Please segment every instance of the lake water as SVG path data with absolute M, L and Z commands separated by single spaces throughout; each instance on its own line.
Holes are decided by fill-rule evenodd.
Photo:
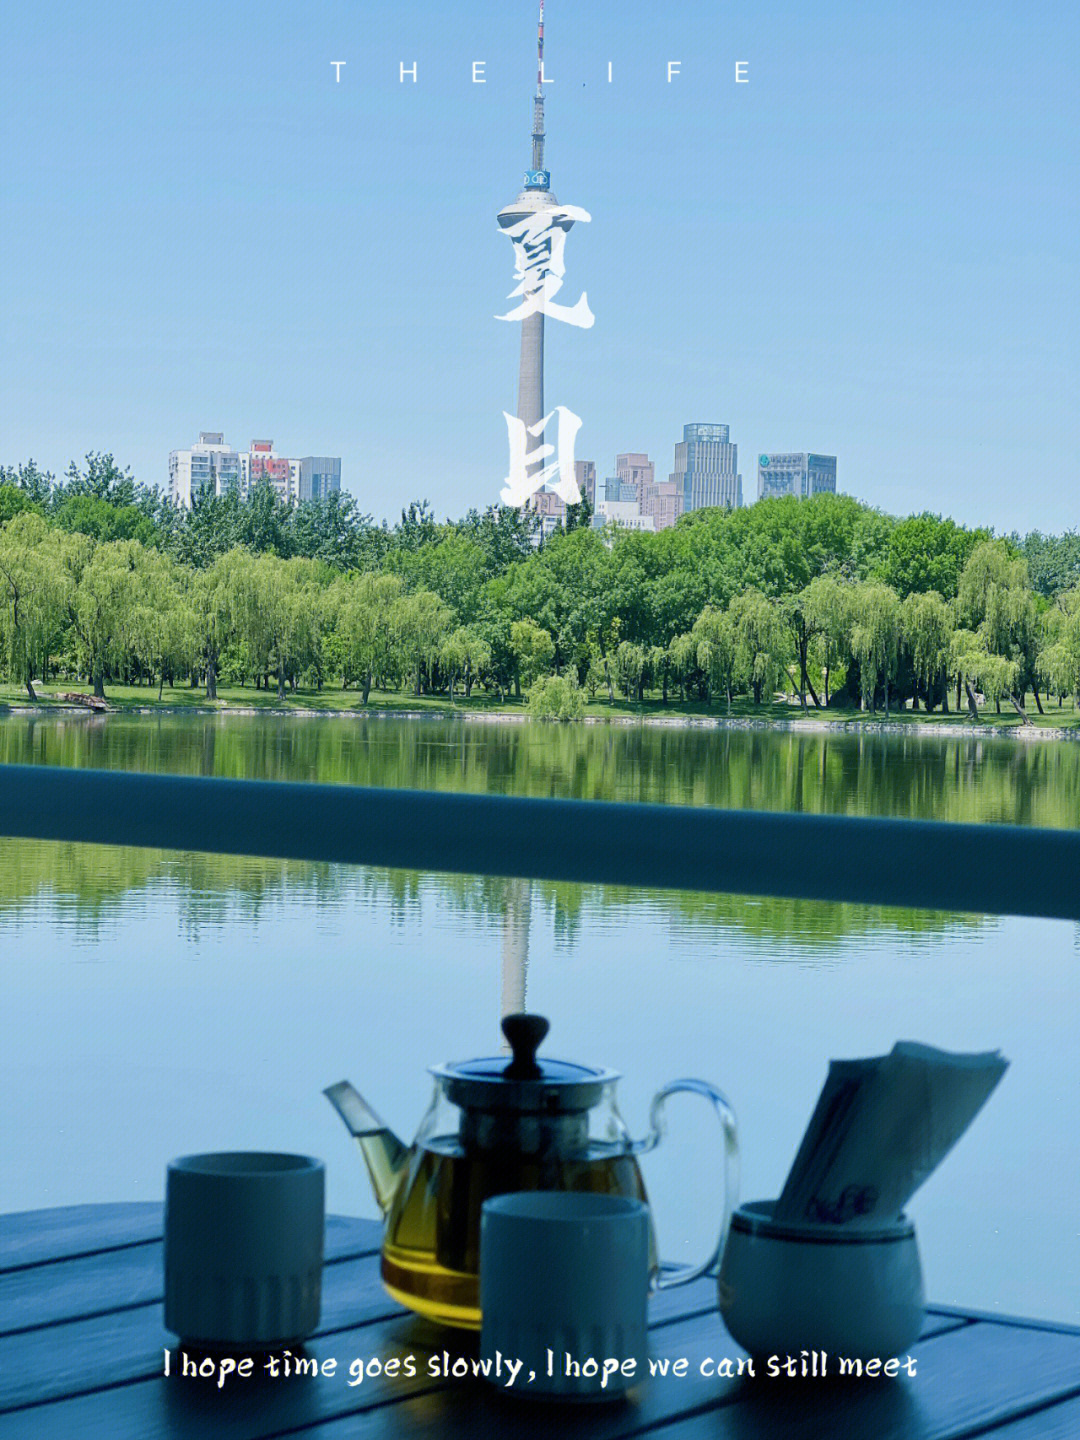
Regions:
M 1080 1263 L 1080 945 L 1075 925 L 737 897 L 644 892 L 0 839 L 0 937 L 5 999 L 0 1020 L 0 1210 L 162 1196 L 165 1160 L 190 1150 L 235 1148 L 297 1149 L 325 1157 L 331 1210 L 376 1215 L 360 1159 L 320 1091 L 344 1075 L 409 1139 L 430 1096 L 426 1065 L 498 1050 L 500 1013 L 522 1002 L 552 1018 L 549 1052 L 622 1071 L 621 1108 L 633 1130 L 643 1131 L 652 1091 L 676 1076 L 698 1073 L 723 1087 L 740 1114 L 744 1199 L 777 1194 L 832 1057 L 882 1053 L 903 1037 L 960 1050 L 1001 1048 L 1012 1067 L 972 1128 L 912 1203 L 932 1300 L 1077 1322 Z M 861 736 L 364 718 L 10 716 L 0 721 L 0 761 L 247 777 L 1061 826 L 1080 824 L 1080 744 L 903 736 Z M 705 1251 L 717 1218 L 717 1140 L 706 1108 L 690 1098 L 673 1102 L 669 1139 L 644 1163 L 663 1249 L 676 1260 Z

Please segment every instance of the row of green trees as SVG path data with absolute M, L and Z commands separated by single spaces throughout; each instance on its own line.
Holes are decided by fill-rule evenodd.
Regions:
M 400 574 L 360 571 L 341 574 L 319 561 L 232 550 L 198 571 L 132 539 L 101 542 L 49 526 L 40 515 L 23 512 L 0 528 L 0 634 L 6 671 L 35 698 L 34 679 L 58 674 L 84 677 L 104 697 L 106 680 L 163 685 L 183 679 L 205 685 L 207 698 L 216 699 L 219 680 L 268 686 L 273 678 L 279 696 L 307 681 L 321 689 L 328 677 L 361 689 L 365 704 L 373 683 L 392 690 L 411 683 L 418 695 L 432 689 L 469 695 L 478 678 L 498 688 L 501 673 L 519 688 L 535 679 L 552 659 L 551 639 L 528 620 L 501 629 L 502 667 L 493 667 L 492 646 L 478 627 L 458 624 L 453 609 L 430 589 L 408 589 Z
M 688 683 L 699 677 L 707 697 L 725 696 L 729 710 L 734 692 L 749 693 L 757 705 L 781 688 L 797 694 L 804 710 L 830 705 L 830 683 L 840 679 L 844 698 L 870 710 L 905 702 L 948 711 L 950 689 L 955 683 L 957 708 L 964 697 L 972 716 L 978 717 L 978 694 L 999 709 L 1005 699 L 1025 718 L 1028 691 L 1042 712 L 1039 684 L 1060 698 L 1080 693 L 1080 587 L 1059 596 L 1057 602 L 1040 613 L 1027 581 L 1025 561 L 1012 557 L 1000 542 L 984 541 L 975 547 L 959 578 L 957 597 L 947 602 L 938 591 L 911 592 L 904 598 L 881 581 L 849 582 L 832 573 L 820 574 L 798 593 L 774 600 L 755 588 L 737 594 L 726 609 L 707 605 L 692 627 L 663 650 L 621 642 L 614 657 L 618 681 L 625 694 L 643 698 L 645 687 L 677 681 L 684 700 Z M 603 678 L 593 666 L 585 680 L 594 695 Z
M 107 682 L 201 684 L 212 699 L 220 682 L 289 688 L 336 683 L 359 689 L 366 704 L 372 687 L 469 696 L 477 683 L 498 696 L 532 690 L 539 713 L 577 714 L 581 694 L 725 702 L 742 693 L 759 705 L 786 689 L 807 708 L 841 700 L 887 711 L 909 700 L 927 708 L 1006 702 L 1026 716 L 1028 697 L 1075 695 L 1080 688 L 1080 591 L 1073 581 L 1070 537 L 1038 538 L 1045 580 L 1055 545 L 1061 582 L 1051 595 L 1034 589 L 1024 541 L 994 538 L 928 514 L 897 520 L 840 495 L 766 501 L 740 511 L 696 511 L 660 535 L 573 529 L 536 546 L 527 514 L 497 509 L 439 525 L 425 505 L 409 507 L 396 527 L 374 527 L 348 509 L 349 553 L 284 554 L 258 541 L 258 525 L 275 514 L 293 537 L 314 532 L 325 517 L 282 506 L 268 489 L 165 517 L 172 531 L 114 534 L 129 510 L 151 517 L 153 501 L 106 457 L 92 457 L 63 484 L 45 483 L 35 470 L 0 470 L 0 650 L 7 675 L 34 693 L 35 677 L 83 676 L 101 696 Z M 190 525 L 206 527 L 224 505 L 245 540 L 187 558 L 172 541 Z M 81 529 L 72 519 L 92 513 L 113 521 Z

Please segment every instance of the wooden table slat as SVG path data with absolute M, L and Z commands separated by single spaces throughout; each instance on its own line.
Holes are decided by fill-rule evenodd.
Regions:
M 1020 1419 L 1009 1422 L 984 1433 L 986 1440 L 1076 1440 L 1080 1435 L 1080 1395 L 1047 1408 L 1042 1408 Z
M 60 1207 L 0 1215 L 0 1273 L 12 1268 L 149 1240 L 161 1238 L 163 1205 L 157 1201 Z
M 68 1258 L 53 1263 L 37 1262 L 32 1266 L 0 1274 L 0 1336 L 43 1324 L 53 1324 L 110 1312 L 120 1304 L 127 1306 L 160 1302 L 163 1296 L 163 1266 L 162 1243 L 158 1238 Z M 375 1222 L 331 1216 L 327 1218 L 325 1250 L 327 1262 L 378 1252 L 382 1228 Z
M 1043 1330 L 1080 1336 L 1080 1325 L 1071 1324 L 1064 1322 L 1043 1320 L 1000 1313 L 994 1311 L 974 1310 L 935 1303 L 929 1307 L 936 1313 L 944 1315 L 952 1315 L 975 1321 L 985 1321 L 996 1325 L 1017 1326 L 1021 1328 Z

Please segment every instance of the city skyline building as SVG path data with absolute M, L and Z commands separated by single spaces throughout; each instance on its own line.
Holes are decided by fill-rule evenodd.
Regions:
M 309 457 L 299 459 L 299 469 L 297 498 L 301 501 L 325 499 L 329 494 L 340 492 L 341 478 L 341 461 L 339 457 Z
M 608 497 L 622 502 L 635 501 L 640 505 L 644 486 L 655 482 L 655 467 L 646 453 L 631 452 L 616 455 L 615 468 L 619 491 L 618 496 Z
M 605 481 L 605 499 L 613 504 L 624 506 L 628 504 L 635 506 L 640 514 L 651 519 L 653 528 L 657 531 L 671 527 L 683 512 L 682 488 L 673 481 L 656 481 L 655 466 L 647 454 L 640 452 L 626 452 L 617 455 L 615 464 L 616 474 Z
M 240 485 L 240 458 L 235 449 L 224 442 L 223 432 L 200 432 L 198 442 L 188 449 L 177 449 L 170 452 L 168 490 L 170 501 L 179 508 L 191 509 L 196 497 L 206 492 L 219 496 Z
M 339 492 L 341 484 L 341 461 L 339 457 L 313 456 L 294 458 L 279 456 L 271 440 L 252 440 L 248 450 L 239 452 L 225 442 L 223 432 L 200 432 L 198 443 L 188 449 L 177 449 L 170 452 L 168 493 L 171 502 L 179 508 L 190 509 L 198 496 L 207 493 L 220 497 L 234 489 L 245 500 L 253 487 L 264 481 L 268 482 L 281 500 L 288 504 L 324 498 L 331 493 Z
M 737 445 L 730 441 L 729 426 L 722 424 L 691 423 L 683 426 L 683 440 L 675 445 L 675 467 L 668 480 L 681 492 L 683 513 L 710 506 L 737 508 L 742 505 L 742 477 L 738 472 Z
M 757 495 L 758 499 L 789 495 L 805 498 L 818 493 L 836 493 L 837 458 L 805 452 L 789 453 L 759 454 L 757 477 Z
M 554 490 L 540 489 L 531 498 L 529 506 L 539 518 L 539 530 L 536 538 L 537 542 L 546 539 L 558 529 L 565 525 L 566 511 L 565 501 Z
M 681 488 L 676 482 L 669 480 L 643 485 L 640 506 L 642 513 L 653 518 L 657 531 L 669 528 L 676 522 L 683 512 L 683 493 Z
M 657 528 L 652 515 L 644 515 L 636 501 L 617 501 L 604 498 L 597 502 L 596 510 L 592 521 L 592 527 L 599 529 L 610 523 L 622 528 L 638 531 L 652 532 Z
M 575 460 L 575 478 L 583 498 L 595 511 L 596 501 L 597 470 L 595 462 L 591 460 Z
M 647 454 L 638 451 L 616 455 L 616 479 L 608 490 L 608 498 L 621 503 L 630 502 L 636 504 L 642 516 L 651 518 L 655 531 L 670 528 L 683 512 L 683 497 L 681 487 L 672 481 L 656 481 L 655 466 Z
M 291 504 L 298 494 L 299 463 L 278 455 L 271 440 L 252 440 L 248 451 L 240 453 L 241 481 L 240 488 L 242 496 L 246 497 L 255 486 L 264 481 L 269 483 L 279 499 Z
M 531 497 L 531 507 L 540 518 L 539 539 L 545 539 L 557 530 L 565 526 L 567 506 L 562 497 L 553 490 L 541 489 Z M 596 466 L 594 460 L 575 461 L 575 476 L 583 501 L 587 501 L 595 513 L 596 503 Z

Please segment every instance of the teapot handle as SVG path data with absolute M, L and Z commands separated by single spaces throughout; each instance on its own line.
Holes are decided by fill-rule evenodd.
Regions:
M 666 1131 L 665 1103 L 672 1094 L 683 1092 L 700 1095 L 710 1102 L 720 1122 L 723 1138 L 723 1171 L 724 1195 L 720 1229 L 715 1247 L 701 1265 L 662 1265 L 654 1280 L 652 1288 L 661 1290 L 689 1282 L 704 1275 L 718 1263 L 724 1246 L 732 1213 L 737 1202 L 739 1159 L 737 1124 L 732 1106 L 722 1092 L 707 1082 L 693 1078 L 674 1081 L 662 1088 L 655 1096 L 650 1110 L 650 1132 L 641 1148 L 646 1151 L 656 1148 Z

